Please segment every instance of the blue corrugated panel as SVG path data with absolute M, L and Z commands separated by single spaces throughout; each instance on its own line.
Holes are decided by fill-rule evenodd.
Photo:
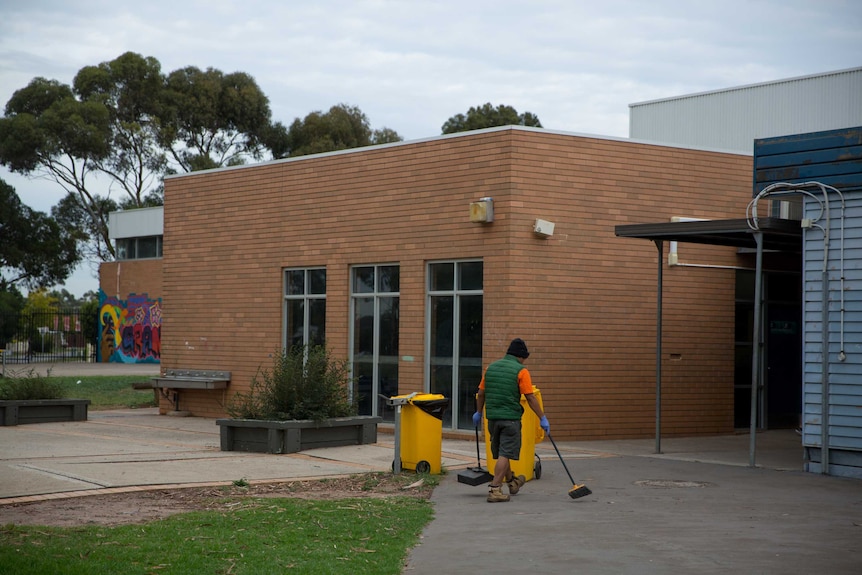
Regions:
M 830 193 L 829 247 L 827 273 L 827 290 L 823 289 L 824 230 L 816 227 L 805 230 L 803 250 L 803 409 L 804 431 L 803 444 L 812 449 L 812 462 L 807 466 L 810 471 L 819 471 L 823 406 L 823 300 L 827 302 L 827 328 L 828 424 L 828 440 L 830 448 L 830 474 L 854 477 L 862 477 L 862 189 L 848 190 L 841 189 L 844 199 L 843 211 L 838 194 Z M 805 217 L 816 219 L 821 214 L 819 202 L 805 197 Z M 825 229 L 827 221 L 823 218 L 817 224 Z M 858 177 L 862 181 L 862 169 Z
M 835 187 L 843 191 L 862 190 L 862 127 L 842 129 L 754 140 L 754 196 L 767 186 L 778 182 L 797 183 L 815 181 Z
M 767 186 L 777 182 L 798 183 L 815 181 L 838 189 L 840 193 L 828 191 L 829 219 L 823 207 L 827 201 L 819 190 L 811 190 L 818 199 L 804 195 L 804 217 L 812 219 L 815 225 L 804 231 L 803 254 L 803 396 L 804 443 L 812 460 L 806 465 L 809 471 L 820 471 L 823 421 L 823 374 L 825 365 L 828 389 L 826 400 L 828 418 L 827 439 L 830 449 L 830 473 L 862 478 L 862 127 L 755 140 L 754 173 L 754 195 Z M 824 258 L 826 254 L 825 234 L 828 228 L 829 237 L 826 286 L 823 281 Z M 824 347 L 823 301 L 826 301 L 826 343 Z

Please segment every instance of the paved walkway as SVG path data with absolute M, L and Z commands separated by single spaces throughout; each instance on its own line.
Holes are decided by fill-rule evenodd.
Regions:
M 36 374 L 45 376 L 49 375 L 58 376 L 85 376 L 89 375 L 98 376 L 123 375 L 157 376 L 160 372 L 160 365 L 152 363 L 139 363 L 131 364 L 109 363 L 79 362 L 47 363 L 9 363 L 2 365 L 6 376 L 10 377 L 27 375 L 31 371 Z
M 662 454 L 654 454 L 654 440 L 557 442 L 576 481 L 588 483 L 594 494 L 574 501 L 566 495 L 572 485 L 548 441 L 535 447 L 542 462 L 542 478 L 528 483 L 510 503 L 486 504 L 486 486 L 471 487 L 456 482 L 456 470 L 476 463 L 475 441 L 444 439 L 442 459 L 448 472 L 434 492 L 435 518 L 412 553 L 404 573 L 427 574 L 498 571 L 550 574 L 782 573 L 859 574 L 862 563 L 862 481 L 803 473 L 800 438 L 791 430 L 758 434 L 758 468 L 748 468 L 748 435 L 662 440 Z M 6 505 L 43 499 L 132 490 L 230 483 L 235 480 L 266 481 L 315 478 L 390 469 L 394 451 L 391 434 L 380 431 L 377 444 L 312 450 L 290 455 L 249 454 L 219 451 L 218 427 L 212 419 L 160 416 L 155 409 L 90 412 L 88 421 L 0 427 L 0 525 Z M 80 375 L 134 372 L 145 376 L 157 374 L 159 366 L 68 364 L 51 372 L 74 370 Z

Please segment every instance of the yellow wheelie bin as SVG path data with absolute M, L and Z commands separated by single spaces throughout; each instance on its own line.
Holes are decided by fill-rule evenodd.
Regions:
M 418 473 L 440 474 L 442 466 L 442 417 L 449 404 L 449 399 L 441 394 L 415 394 L 402 406 L 400 418 L 400 446 L 401 468 L 414 470 Z M 406 396 L 395 396 L 394 399 Z
M 526 399 L 522 394 L 520 403 L 523 409 L 521 434 L 522 438 L 520 455 L 518 460 L 510 460 L 510 466 L 515 476 L 524 475 L 527 480 L 540 479 L 541 475 L 541 460 L 535 455 L 535 446 L 544 439 L 544 431 L 541 427 L 539 418 L 528 405 Z M 485 439 L 487 470 L 493 474 L 496 461 L 492 456 L 487 418 L 483 412 L 483 423 Z M 533 385 L 533 393 L 538 400 L 540 405 L 544 409 L 540 390 Z

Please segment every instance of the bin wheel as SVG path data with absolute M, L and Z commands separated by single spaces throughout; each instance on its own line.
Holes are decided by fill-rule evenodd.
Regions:
M 429 462 L 422 460 L 417 463 L 415 469 L 417 473 L 430 473 L 431 467 Z
M 542 465 L 540 460 L 535 463 L 534 470 L 534 477 L 537 481 L 541 478 L 542 472 Z

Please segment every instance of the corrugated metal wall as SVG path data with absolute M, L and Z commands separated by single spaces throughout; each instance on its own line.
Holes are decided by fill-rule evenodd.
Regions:
M 842 211 L 839 195 L 829 193 L 831 208 L 828 257 L 827 290 L 823 290 L 824 231 L 817 229 L 808 230 L 804 235 L 803 325 L 804 356 L 803 372 L 803 442 L 810 460 L 806 466 L 809 471 L 821 472 L 822 420 L 827 417 L 829 456 L 829 473 L 862 478 L 862 190 L 844 193 L 845 206 Z M 824 413 L 822 399 L 824 362 L 823 297 L 827 303 L 827 328 L 825 337 L 827 353 L 826 371 L 828 378 L 825 383 L 828 390 L 828 411 Z M 805 217 L 816 218 L 820 212 L 820 204 L 808 197 L 805 202 Z M 844 239 L 842 247 L 842 222 Z
M 804 218 L 812 219 L 813 225 L 804 232 L 803 253 L 803 444 L 806 450 L 806 470 L 814 472 L 822 472 L 824 440 L 828 448 L 829 474 L 862 478 L 862 127 L 851 129 L 755 141 L 755 191 L 775 182 L 800 183 L 815 181 L 836 187 L 839 192 L 810 187 L 811 195 L 804 195 Z M 822 404 L 826 386 L 826 410 Z M 824 258 L 827 262 L 824 282 Z
M 630 137 L 634 139 L 691 147 L 701 147 L 746 153 L 752 153 L 753 139 L 835 129 L 862 125 L 862 67 L 778 81 L 640 103 L 630 104 Z
M 110 239 L 143 237 L 163 235 L 164 231 L 163 223 L 164 217 L 164 206 L 142 208 L 109 213 L 109 235 Z

